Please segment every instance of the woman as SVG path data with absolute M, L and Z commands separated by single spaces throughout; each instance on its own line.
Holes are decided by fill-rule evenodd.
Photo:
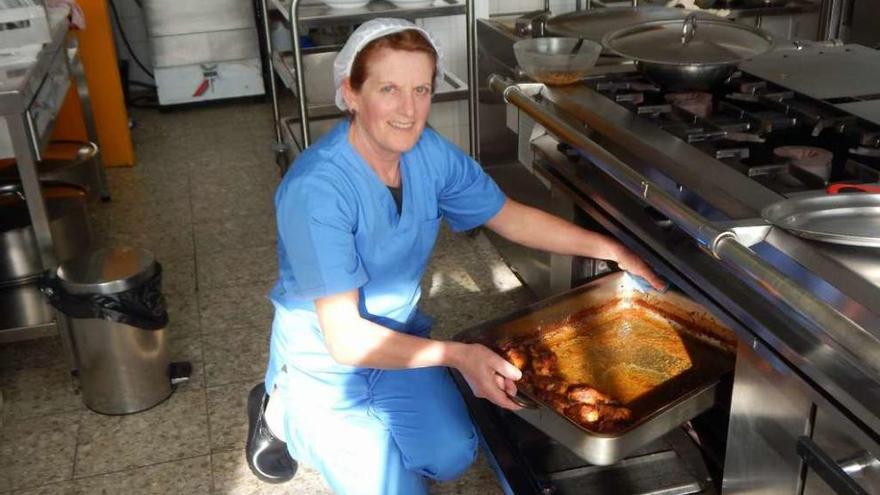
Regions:
M 300 155 L 276 192 L 280 278 L 270 296 L 276 308 L 265 389 L 271 392 L 269 401 L 259 385 L 250 396 L 251 430 L 248 441 L 248 460 L 257 475 L 272 482 L 291 478 L 299 460 L 317 468 L 337 494 L 426 494 L 426 479 L 446 480 L 459 476 L 474 460 L 478 438 L 464 404 L 445 367 L 457 369 L 476 395 L 508 409 L 518 408 L 507 396 L 515 393 L 520 371 L 483 345 L 430 340 L 430 320 L 418 311 L 419 283 L 434 244 L 441 218 L 456 232 L 484 225 L 510 240 L 549 251 L 611 260 L 658 285 L 662 284 L 642 262 L 615 241 L 506 198 L 478 164 L 426 126 L 433 90 L 442 73 L 440 54 L 430 35 L 406 20 L 380 19 L 365 23 L 355 31 L 335 61 L 336 102 L 350 117 Z

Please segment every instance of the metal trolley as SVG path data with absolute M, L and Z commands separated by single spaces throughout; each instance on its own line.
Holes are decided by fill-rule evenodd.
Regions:
M 326 122 L 340 118 L 342 114 L 333 103 L 310 102 L 304 69 L 325 60 L 331 62 L 340 46 L 303 47 L 300 36 L 305 28 L 316 27 L 355 25 L 374 18 L 388 16 L 417 19 L 465 14 L 467 25 L 467 83 L 447 70 L 442 83 L 435 93 L 433 101 L 438 102 L 467 99 L 469 103 L 469 120 L 470 154 L 476 158 L 476 85 L 471 83 L 476 78 L 475 47 L 475 0 L 443 0 L 428 6 L 398 7 L 387 0 L 373 0 L 362 8 L 335 10 L 317 2 L 306 0 L 257 0 L 262 22 L 263 40 L 267 55 L 269 91 L 272 99 L 275 136 L 273 148 L 279 168 L 284 172 L 295 154 L 309 146 L 313 142 L 314 133 L 312 126 L 322 121 Z M 270 9 L 280 12 L 291 34 L 292 52 L 280 52 L 273 49 L 269 16 Z M 282 115 L 275 73 L 295 98 L 298 107 L 293 115 Z

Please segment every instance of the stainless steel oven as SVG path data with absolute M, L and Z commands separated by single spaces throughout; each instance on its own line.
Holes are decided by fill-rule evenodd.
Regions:
M 806 241 L 760 221 L 761 209 L 784 199 L 821 194 L 828 182 L 876 185 L 880 176 L 879 122 L 846 112 L 851 101 L 862 103 L 878 93 L 816 96 L 801 88 L 789 88 L 754 64 L 713 92 L 710 116 L 703 119 L 669 100 L 662 91 L 624 65 L 602 66 L 582 84 L 557 88 L 533 84 L 519 78 L 510 47 L 517 37 L 506 24 L 487 20 L 478 26 L 480 45 L 480 121 L 492 137 L 481 140 L 481 158 L 487 170 L 518 199 L 549 210 L 569 212 L 569 218 L 611 234 L 640 255 L 675 286 L 734 330 L 740 340 L 730 400 L 679 429 L 677 448 L 659 448 L 681 471 L 704 473 L 693 477 L 697 491 L 732 493 L 872 493 L 877 491 L 877 441 L 880 430 L 880 252 Z M 527 282 L 551 292 L 568 284 L 587 271 L 577 268 L 579 260 L 536 258 L 501 247 L 502 253 Z M 549 461 L 566 457 L 547 447 L 523 454 L 521 449 L 497 449 L 496 459 L 524 459 L 525 468 L 507 470 L 514 479 L 533 472 L 548 490 L 574 490 L 551 483 L 565 472 L 600 472 L 595 466 L 566 467 Z M 774 153 L 774 148 L 808 144 L 832 151 L 828 178 L 802 176 Z M 828 79 L 815 64 L 855 57 L 868 57 L 854 71 L 880 63 L 880 56 L 853 48 L 817 45 L 783 54 L 809 61 L 811 70 Z M 504 413 L 489 412 L 480 426 L 485 432 L 508 432 Z M 643 493 L 606 472 L 604 493 Z M 652 468 L 626 459 L 614 470 L 627 469 L 629 479 L 650 475 Z M 864 86 L 880 79 L 869 71 L 848 87 Z M 536 444 L 501 434 L 500 445 Z M 680 493 L 689 493 L 685 483 L 672 483 Z M 535 467 L 543 464 L 558 470 L 548 474 Z M 526 187 L 539 195 L 518 194 Z M 562 277 L 552 267 L 565 267 Z M 509 147 L 491 147 L 505 141 Z

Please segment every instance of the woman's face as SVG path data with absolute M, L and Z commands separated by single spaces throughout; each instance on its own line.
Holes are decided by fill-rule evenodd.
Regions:
M 425 126 L 431 105 L 432 87 L 435 64 L 428 54 L 421 52 L 404 51 L 387 48 L 378 51 L 370 58 L 367 70 L 367 76 L 359 92 L 353 90 L 346 79 L 343 92 L 348 108 L 355 112 L 354 125 L 359 132 L 358 139 L 365 140 L 363 144 L 370 147 L 372 152 L 390 156 L 397 155 L 413 148 Z

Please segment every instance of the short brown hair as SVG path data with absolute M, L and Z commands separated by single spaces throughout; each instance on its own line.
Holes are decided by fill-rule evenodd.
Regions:
M 349 84 L 353 90 L 360 91 L 367 77 L 367 68 L 372 57 L 382 49 L 387 48 L 405 51 L 428 53 L 434 63 L 434 72 L 432 76 L 432 83 L 436 74 L 437 52 L 433 45 L 428 41 L 422 33 L 414 29 L 407 29 L 378 38 L 367 44 L 356 56 L 353 62 L 349 78 Z

